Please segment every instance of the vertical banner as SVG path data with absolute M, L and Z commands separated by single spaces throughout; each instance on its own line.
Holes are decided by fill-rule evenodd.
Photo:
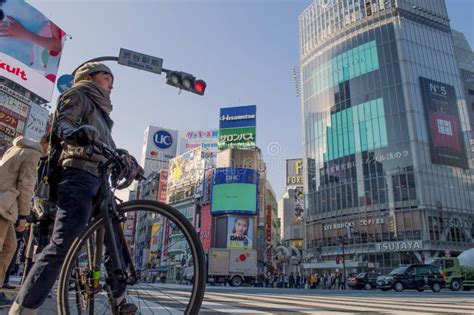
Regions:
M 266 218 L 265 222 L 266 240 L 266 244 L 267 246 L 271 245 L 272 241 L 272 207 L 269 205 L 267 205 L 266 208 Z
M 158 265 L 160 261 L 161 257 L 161 252 L 160 248 L 161 242 L 161 217 L 157 217 L 151 228 L 150 250 L 149 255 L 149 262 L 153 265 Z
M 204 250 L 207 252 L 211 247 L 212 235 L 211 237 L 212 229 L 212 217 L 210 213 L 210 204 L 209 204 L 202 206 L 201 213 L 200 239 Z
M 454 87 L 440 82 L 421 77 L 420 78 L 421 93 L 425 111 L 426 123 L 430 141 L 431 161 L 435 164 L 440 164 L 463 168 L 468 168 L 466 152 L 463 139 Z
M 168 175 L 168 171 L 166 170 L 162 170 L 161 169 L 159 178 L 157 199 L 159 202 L 166 203 L 167 189 Z
M 162 264 L 167 261 L 168 256 L 169 246 L 169 242 L 171 226 L 170 221 L 166 218 L 164 218 L 164 222 L 163 222 L 165 229 L 164 227 L 163 238 L 163 243 L 161 259 L 161 264 Z
M 0 24 L 0 75 L 17 83 L 47 101 L 51 101 L 62 49 L 65 39 L 65 32 L 52 22 L 44 15 L 23 0 L 8 0 L 3 2 L 1 9 L 2 9 L 4 17 Z

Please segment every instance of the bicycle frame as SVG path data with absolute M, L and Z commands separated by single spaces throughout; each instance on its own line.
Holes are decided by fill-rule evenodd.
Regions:
M 98 196 L 99 203 L 95 207 L 95 214 L 90 222 L 102 219 L 104 228 L 97 230 L 96 237 L 94 244 L 87 243 L 87 250 L 91 258 L 89 261 L 90 270 L 94 272 L 100 272 L 101 268 L 100 264 L 105 244 L 106 253 L 110 258 L 110 263 L 107 267 L 108 272 L 113 274 L 119 281 L 124 282 L 128 285 L 132 285 L 136 283 L 138 279 L 133 263 L 132 258 L 127 246 L 120 223 L 125 221 L 126 217 L 121 217 L 117 211 L 117 202 L 109 183 L 107 175 L 101 176 L 103 184 Z M 92 280 L 90 284 L 92 288 L 92 295 L 87 298 L 92 301 L 98 289 L 99 278 L 92 274 Z M 94 304 L 92 302 L 90 311 L 93 313 Z M 112 295 L 108 297 L 112 300 Z

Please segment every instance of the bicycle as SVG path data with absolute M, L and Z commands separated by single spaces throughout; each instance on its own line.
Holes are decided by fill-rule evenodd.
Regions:
M 126 167 L 120 150 L 113 150 L 103 145 L 94 144 L 90 146 L 96 154 L 102 154 L 107 160 L 99 165 L 98 170 L 103 183 L 99 193 L 93 216 L 84 232 L 76 238 L 67 254 L 59 276 L 57 307 L 59 314 L 119 314 L 114 300 L 125 291 L 128 300 L 139 308 L 137 314 L 154 314 L 154 310 L 161 314 L 167 312 L 171 314 L 176 311 L 188 314 L 198 314 L 203 298 L 205 289 L 205 261 L 203 249 L 198 236 L 189 220 L 175 208 L 157 201 L 137 200 L 122 202 L 114 196 L 113 189 L 125 186 L 120 177 Z M 173 235 L 173 243 L 165 235 L 162 241 L 167 247 L 169 255 L 166 265 L 179 274 L 181 256 L 184 250 L 191 255 L 194 263 L 194 280 L 191 285 L 146 284 L 138 281 L 141 269 L 139 256 L 132 257 L 123 231 L 125 222 L 131 218 L 146 222 L 161 221 L 165 218 L 170 222 L 169 229 Z M 135 255 L 139 251 L 135 243 Z

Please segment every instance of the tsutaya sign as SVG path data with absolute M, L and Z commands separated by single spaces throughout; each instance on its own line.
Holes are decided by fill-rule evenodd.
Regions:
M 409 251 L 422 250 L 423 246 L 422 241 L 420 240 L 409 240 L 405 241 L 391 242 L 376 243 L 375 245 L 376 251 L 384 252 L 388 252 Z

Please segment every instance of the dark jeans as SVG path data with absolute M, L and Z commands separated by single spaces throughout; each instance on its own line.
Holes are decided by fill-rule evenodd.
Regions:
M 50 242 L 41 253 L 29 273 L 15 301 L 21 306 L 32 309 L 37 309 L 43 304 L 54 284 L 60 272 L 61 266 L 70 247 L 77 236 L 84 231 L 92 212 L 94 199 L 98 194 L 100 186 L 100 182 L 99 178 L 85 171 L 71 168 L 65 168 L 62 173 L 61 179 L 58 185 L 58 209 Z

